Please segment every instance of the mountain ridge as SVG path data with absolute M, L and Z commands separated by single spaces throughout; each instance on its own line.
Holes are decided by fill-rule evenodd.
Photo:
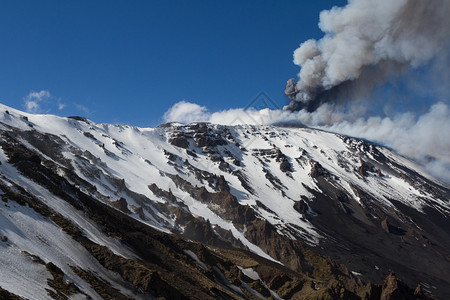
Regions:
M 381 284 L 384 278 L 390 278 L 392 269 L 411 286 L 421 284 L 426 293 L 441 297 L 448 294 L 445 270 L 449 263 L 448 243 L 450 230 L 447 219 L 449 215 L 449 187 L 423 172 L 417 165 L 381 146 L 361 140 L 307 128 L 284 128 L 269 126 L 225 126 L 201 123 L 187 124 L 166 124 L 157 128 L 140 128 L 124 125 L 97 124 L 82 117 L 61 118 L 49 115 L 31 115 L 2 106 L 0 112 L 2 153 L 0 171 L 10 182 L 29 191 L 31 195 L 51 199 L 44 203 L 56 212 L 86 209 L 86 203 L 98 203 L 105 211 L 107 206 L 128 217 L 130 224 L 144 224 L 160 231 L 205 243 L 210 247 L 243 248 L 309 278 L 290 292 L 281 289 L 284 296 L 300 297 L 306 283 L 320 278 L 330 283 L 341 275 L 340 288 L 355 295 L 362 291 L 362 280 Z M 88 221 L 94 233 L 85 234 L 88 240 L 130 259 L 143 256 L 135 253 L 139 245 L 134 243 L 131 252 L 121 245 L 126 234 L 117 239 L 112 220 L 101 222 Z M 202 261 L 193 250 L 187 250 L 195 265 L 202 269 Z M 85 223 L 85 218 L 66 213 L 67 219 Z M 240 283 L 241 293 L 256 296 Z M 85 266 L 76 273 L 88 276 L 89 268 Z M 229 284 L 225 284 L 225 289 L 216 295 L 230 292 Z M 220 273 L 211 267 L 217 282 Z M 128 277 L 114 269 L 122 280 Z M 105 268 L 97 265 L 89 269 L 99 270 Z M 262 280 L 266 285 L 275 278 Z M 161 270 L 151 274 L 166 274 Z M 84 224 L 80 231 L 87 231 Z M 268 291 L 261 288 L 259 293 Z

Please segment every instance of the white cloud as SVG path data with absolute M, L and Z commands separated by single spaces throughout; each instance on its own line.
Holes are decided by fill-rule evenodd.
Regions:
M 193 103 L 184 101 L 180 101 L 172 106 L 163 116 L 163 119 L 167 122 L 179 122 L 183 123 L 198 122 L 204 122 L 209 121 L 211 114 L 208 112 L 206 107 Z
M 391 118 L 369 117 L 371 118 L 360 118 L 352 122 L 344 121 L 333 123 L 335 124 L 318 126 L 320 128 L 352 136 L 363 138 L 381 143 L 392 148 L 401 154 L 411 158 L 425 167 L 434 176 L 450 183 L 450 134 L 450 108 L 445 104 L 441 102 L 431 106 L 430 110 L 419 117 L 411 113 L 404 113 L 398 114 Z
M 91 116 L 95 111 L 91 111 L 88 107 L 85 106 L 80 104 L 75 104 L 75 107 L 81 111 L 87 116 Z
M 27 112 L 32 113 L 37 113 L 41 112 L 41 110 L 40 103 L 46 99 L 50 98 L 50 94 L 49 91 L 43 90 L 42 90 L 38 92 L 31 91 L 24 99 L 24 105 Z
M 205 106 L 201 106 L 197 104 L 185 101 L 180 101 L 172 106 L 168 111 L 164 113 L 163 118 L 165 122 L 178 122 L 186 124 L 192 122 L 210 122 L 215 124 L 230 125 L 246 124 L 257 125 L 269 124 L 284 119 L 286 115 L 290 115 L 290 113 L 282 110 L 271 110 L 267 108 L 259 110 L 252 108 L 246 109 L 240 108 L 224 110 L 211 113 Z

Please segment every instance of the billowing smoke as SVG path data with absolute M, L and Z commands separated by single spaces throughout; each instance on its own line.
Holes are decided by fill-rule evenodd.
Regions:
M 360 100 L 368 96 L 373 88 L 407 71 L 427 64 L 434 58 L 447 53 L 450 36 L 450 0 L 350 0 L 344 8 L 335 7 L 330 10 L 321 12 L 319 26 L 326 36 L 319 40 L 306 40 L 294 53 L 294 63 L 301 67 L 298 83 L 293 79 L 288 81 L 285 92 L 291 100 L 289 110 L 305 109 L 312 112 L 325 103 L 347 102 L 355 99 Z

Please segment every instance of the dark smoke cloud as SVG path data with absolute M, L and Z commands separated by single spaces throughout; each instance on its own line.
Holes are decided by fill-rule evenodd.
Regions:
M 339 103 L 367 97 L 375 87 L 407 71 L 424 65 L 437 57 L 447 55 L 450 32 L 450 0 L 350 0 L 344 8 L 335 7 L 320 14 L 319 28 L 326 34 L 320 41 L 309 40 L 301 44 L 294 54 L 294 63 L 301 67 L 298 83 L 293 79 L 288 81 L 285 92 L 291 100 L 288 109 L 314 111 L 324 103 Z

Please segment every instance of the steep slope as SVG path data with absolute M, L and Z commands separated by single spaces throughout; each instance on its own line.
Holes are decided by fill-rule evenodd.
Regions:
M 284 298 L 305 295 L 343 297 L 348 293 L 355 296 L 386 294 L 388 285 L 399 287 L 392 270 L 412 287 L 420 283 L 426 293 L 445 298 L 450 294 L 450 263 L 449 188 L 424 173 L 418 166 L 387 149 L 364 141 L 306 128 L 285 128 L 270 126 L 223 126 L 207 124 L 166 124 L 157 128 L 139 128 L 118 125 L 96 124 L 81 117 L 63 118 L 47 115 L 31 115 L 1 106 L 0 111 L 0 135 L 3 202 L 0 235 L 7 236 L 2 245 L 4 272 L 1 287 L 29 298 L 49 295 L 43 284 L 50 277 L 44 266 L 33 261 L 55 264 L 52 274 L 63 274 L 61 282 L 80 295 L 85 293 L 98 298 L 103 279 L 110 292 L 134 298 L 155 296 L 176 297 L 257 297 L 258 293 L 266 297 L 273 292 Z M 20 294 L 20 284 L 34 279 L 33 289 Z M 385 286 L 366 285 L 362 282 L 382 283 L 387 276 Z M 29 272 L 21 272 L 12 262 L 16 262 Z M 208 245 L 189 242 L 179 235 Z M 414 294 L 405 287 L 405 293 Z

